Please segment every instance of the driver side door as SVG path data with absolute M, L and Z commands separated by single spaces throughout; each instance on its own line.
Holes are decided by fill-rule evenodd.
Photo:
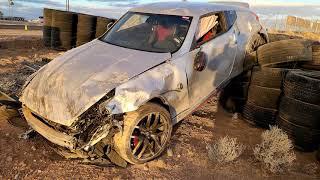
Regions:
M 214 23 L 211 18 L 207 18 L 210 16 L 217 16 L 216 20 L 218 23 L 217 31 L 215 35 L 209 39 L 204 41 L 199 42 L 199 38 L 203 33 L 199 35 L 196 34 L 194 46 L 192 52 L 195 54 L 201 54 L 204 62 L 200 65 L 204 65 L 203 69 L 196 69 L 195 67 L 199 61 L 196 57 L 187 69 L 188 84 L 189 94 L 189 102 L 192 107 L 200 105 L 203 101 L 212 95 L 224 82 L 228 81 L 232 71 L 235 61 L 237 50 L 237 30 L 233 27 L 228 25 L 224 12 L 218 12 L 206 15 L 200 18 L 198 28 L 198 32 L 203 31 L 204 27 L 201 26 L 209 27 L 206 31 L 212 27 L 207 23 Z M 201 18 L 206 18 L 211 20 L 206 20 Z

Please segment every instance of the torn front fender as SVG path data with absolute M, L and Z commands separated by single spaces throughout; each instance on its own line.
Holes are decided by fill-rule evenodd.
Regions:
M 185 71 L 180 69 L 172 63 L 168 61 L 144 73 L 117 87 L 115 91 L 115 96 L 108 102 L 106 106 L 110 113 L 114 114 L 118 114 L 137 110 L 140 106 L 152 99 L 156 97 L 160 98 L 166 102 L 177 113 L 182 110 L 175 104 L 181 100 L 187 97 L 186 79 L 184 79 L 185 75 Z

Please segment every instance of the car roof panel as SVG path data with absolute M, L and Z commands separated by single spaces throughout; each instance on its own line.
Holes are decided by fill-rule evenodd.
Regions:
M 244 8 L 239 6 L 222 4 L 223 3 L 208 3 L 182 2 L 162 2 L 158 3 L 153 3 L 140 6 L 131 9 L 128 11 L 139 12 L 147 13 L 160 14 L 176 15 L 183 16 L 189 16 L 198 17 L 205 14 L 212 12 L 219 11 L 231 10 L 235 10 L 246 9 Z

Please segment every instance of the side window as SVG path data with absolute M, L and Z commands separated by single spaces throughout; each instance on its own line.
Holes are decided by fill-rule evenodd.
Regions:
M 197 33 L 196 32 L 195 37 L 196 42 L 195 44 L 195 48 L 198 47 L 203 44 L 226 32 L 228 28 L 228 23 L 226 20 L 226 18 L 224 12 L 218 12 L 216 13 L 212 13 L 201 18 L 199 21 Z
M 232 27 L 235 22 L 237 18 L 237 16 L 236 11 L 225 11 L 224 13 L 226 18 L 227 24 L 227 29 L 230 29 Z

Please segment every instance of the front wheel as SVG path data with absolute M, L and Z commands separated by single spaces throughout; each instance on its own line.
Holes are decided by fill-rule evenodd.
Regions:
M 125 115 L 124 120 L 124 127 L 122 132 L 117 133 L 114 137 L 114 143 L 115 149 L 119 155 L 127 161 L 132 164 L 141 164 L 151 160 L 159 156 L 165 149 L 171 136 L 172 128 L 172 123 L 169 112 L 163 107 L 157 104 L 151 103 L 147 103 L 134 112 L 130 112 Z

